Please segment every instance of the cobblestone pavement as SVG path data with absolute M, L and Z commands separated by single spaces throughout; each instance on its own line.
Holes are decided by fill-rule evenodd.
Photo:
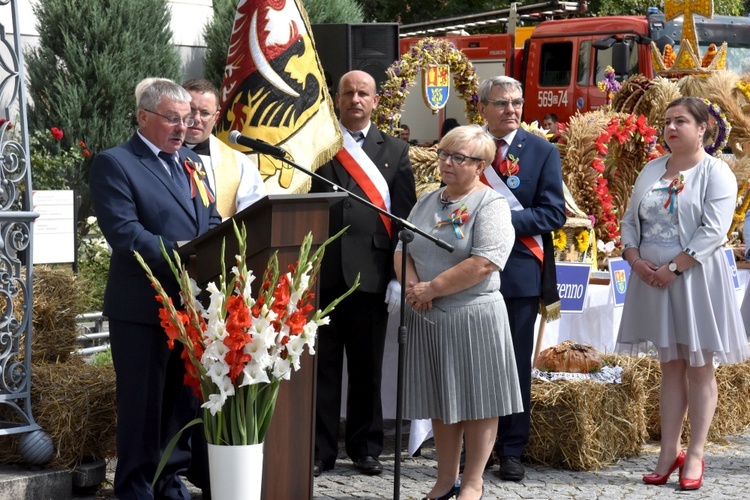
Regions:
M 641 482 L 641 477 L 652 470 L 655 465 L 658 452 L 658 444 L 646 444 L 640 456 L 621 461 L 595 472 L 581 472 L 535 465 L 526 465 L 526 478 L 519 483 L 502 481 L 490 470 L 484 473 L 485 499 L 522 499 L 526 500 L 559 499 L 626 499 L 630 500 L 653 499 L 741 499 L 750 498 L 747 484 L 750 477 L 747 472 L 750 462 L 750 428 L 744 434 L 730 437 L 725 444 L 708 443 L 706 454 L 706 470 L 703 487 L 696 491 L 682 491 L 677 488 L 677 473 L 666 486 L 650 486 Z M 394 441 L 391 435 L 382 458 L 384 473 L 378 476 L 367 476 L 359 474 L 348 459 L 340 458 L 334 470 L 325 472 L 314 482 L 314 500 L 377 499 L 394 498 Z M 423 445 L 421 457 L 409 457 L 402 460 L 401 471 L 400 498 L 405 500 L 420 499 L 430 490 L 436 476 L 436 457 L 432 440 Z M 111 487 L 100 490 L 95 496 L 78 496 L 77 499 L 93 499 L 114 498 Z M 199 489 L 191 488 L 194 500 L 202 500 Z M 110 471 L 109 480 L 113 479 Z

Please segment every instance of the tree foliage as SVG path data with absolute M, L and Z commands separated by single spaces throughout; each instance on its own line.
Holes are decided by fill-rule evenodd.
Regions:
M 311 24 L 338 23 L 361 23 L 364 19 L 364 10 L 361 4 L 355 0 L 301 0 L 304 6 L 309 18 Z
M 205 25 L 203 34 L 206 45 L 206 50 L 204 58 L 204 78 L 220 89 L 222 85 L 228 50 L 238 0 L 213 0 L 213 18 Z
M 29 125 L 31 133 L 57 127 L 66 132 L 59 146 L 65 150 L 83 141 L 94 154 L 126 140 L 136 127 L 134 85 L 144 77 L 159 76 L 178 79 L 180 72 L 180 59 L 171 41 L 170 16 L 166 0 L 38 0 L 33 8 L 37 21 L 36 26 L 40 36 L 39 45 L 25 53 L 30 98 Z M 82 193 L 81 218 L 89 215 L 91 210 L 86 186 L 87 172 L 90 162 L 87 158 L 80 167 L 83 171 L 71 184 Z
M 657 7 L 662 12 L 664 12 L 664 0 L 659 0 L 655 1 L 651 0 L 596 0 L 590 3 L 589 11 L 596 12 L 599 16 L 609 15 L 646 15 L 648 7 Z M 714 0 L 714 10 L 716 15 L 743 15 L 746 9 L 745 0 Z
M 204 28 L 204 37 L 207 48 L 204 59 L 204 77 L 217 87 L 221 89 L 228 50 L 238 0 L 213 0 L 213 17 Z M 301 0 L 311 24 L 330 23 L 363 23 L 364 17 L 362 6 L 355 0 Z
M 498 1 L 486 0 L 411 0 L 407 1 L 399 0 L 370 0 L 362 2 L 365 18 L 369 22 L 397 22 L 406 24 L 465 15 L 501 9 L 509 6 L 511 1 L 505 0 Z

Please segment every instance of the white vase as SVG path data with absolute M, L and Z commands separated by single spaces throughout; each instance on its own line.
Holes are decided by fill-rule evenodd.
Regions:
M 247 445 L 229 446 L 208 444 L 208 452 L 211 492 L 212 498 L 219 500 L 259 500 L 261 496 L 263 465 L 263 443 L 255 445 Z

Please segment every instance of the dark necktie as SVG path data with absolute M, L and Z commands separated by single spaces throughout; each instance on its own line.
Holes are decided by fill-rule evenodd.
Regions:
M 361 145 L 365 138 L 364 133 L 360 131 L 356 132 L 350 132 L 350 134 L 356 142 L 360 145 Z
M 496 151 L 495 157 L 492 163 L 492 166 L 498 175 L 502 176 L 500 169 L 500 165 L 504 159 L 503 152 L 502 153 L 503 148 L 506 144 L 506 141 L 503 139 L 495 139 Z
M 174 155 L 161 151 L 160 151 L 158 155 L 161 159 L 165 161 L 169 168 L 170 174 L 175 183 L 180 194 L 187 205 L 192 216 L 195 217 L 195 212 L 192 200 L 189 182 L 186 173 L 185 169 L 180 168 L 178 161 L 176 161 Z

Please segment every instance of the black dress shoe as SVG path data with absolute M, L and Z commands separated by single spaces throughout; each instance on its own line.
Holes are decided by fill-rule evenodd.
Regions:
M 326 465 L 325 461 L 319 460 L 315 460 L 314 463 L 313 469 L 313 473 L 314 477 L 318 477 L 322 472 L 333 469 L 333 465 Z
M 377 458 L 372 456 L 366 455 L 354 461 L 355 468 L 362 473 L 368 475 L 377 475 L 382 473 L 383 467 L 381 463 Z
M 522 464 L 519 457 L 511 456 L 505 456 L 500 458 L 499 465 L 499 470 L 494 473 L 503 480 L 512 481 L 520 481 L 524 478 L 525 472 L 524 466 Z

